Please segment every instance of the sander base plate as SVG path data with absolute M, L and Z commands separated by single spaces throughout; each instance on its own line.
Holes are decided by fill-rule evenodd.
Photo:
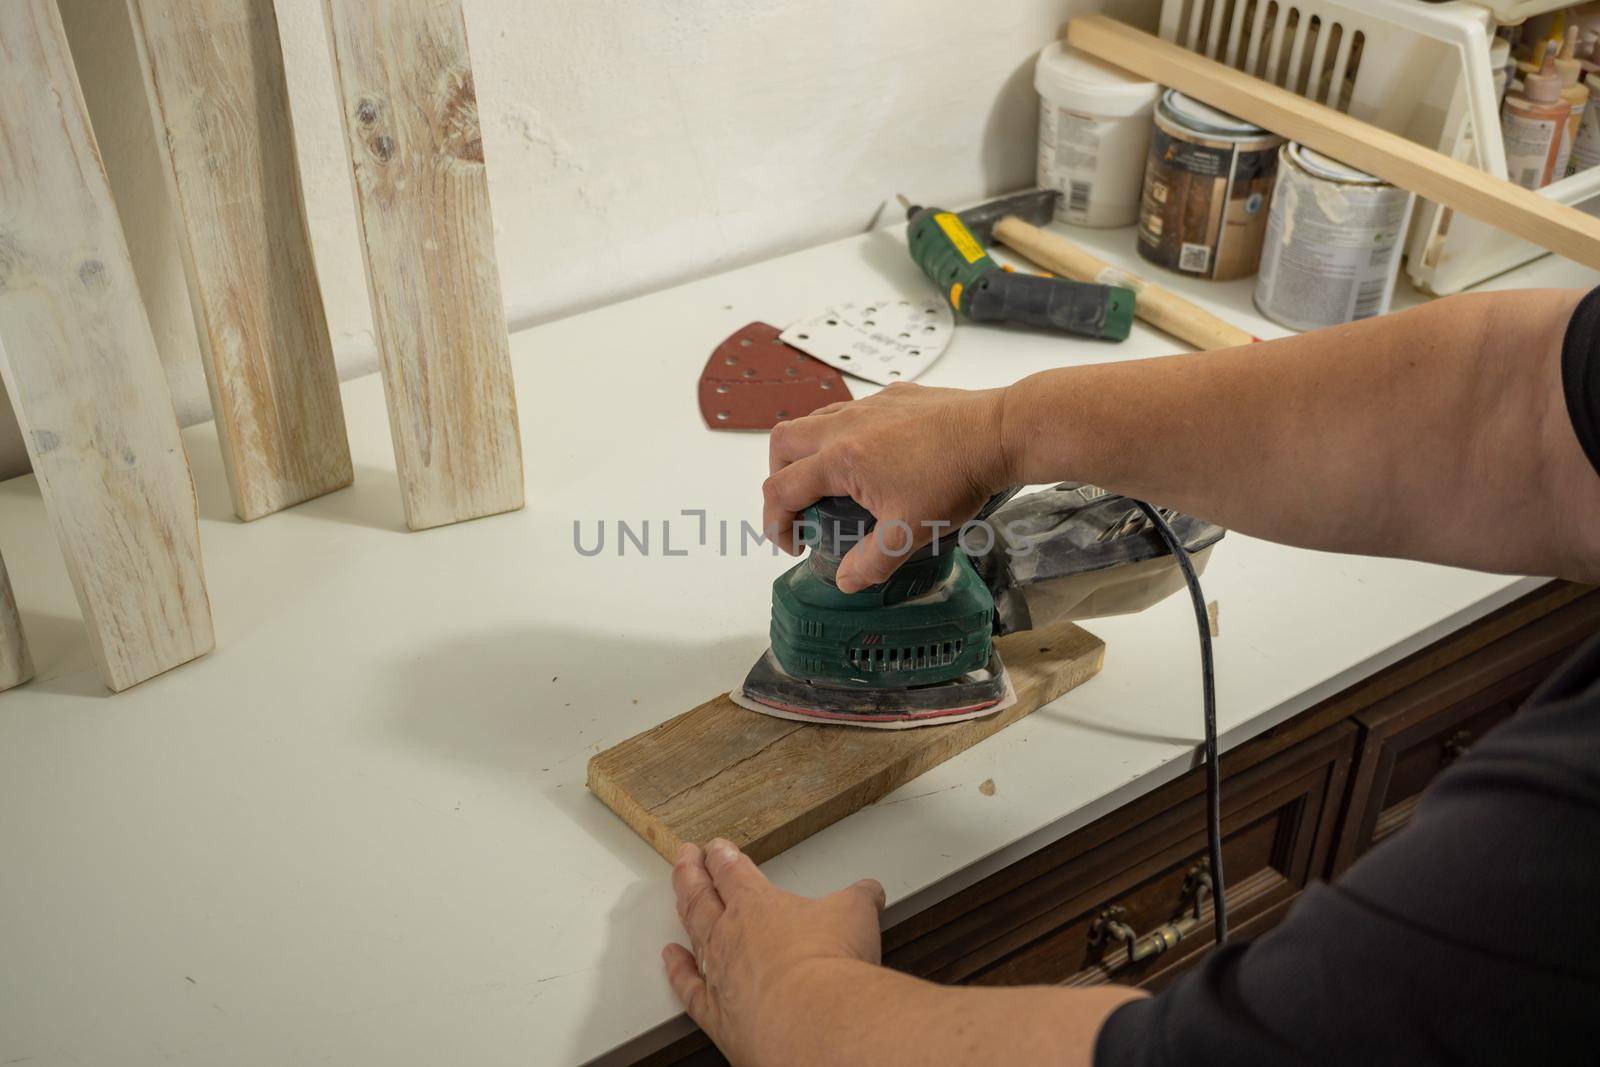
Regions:
M 741 684 L 730 691 L 729 698 L 740 707 L 774 717 L 803 722 L 898 730 L 965 721 L 994 715 L 1017 703 L 1017 695 L 997 653 L 993 653 L 985 667 L 949 682 L 907 690 L 878 690 L 816 685 L 793 678 L 784 671 L 769 648 Z

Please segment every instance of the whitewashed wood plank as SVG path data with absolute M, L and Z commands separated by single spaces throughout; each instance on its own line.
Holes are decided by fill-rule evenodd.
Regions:
M 213 631 L 201 560 L 194 490 L 171 402 L 54 0 L 6 0 L 0 6 L 0 367 L 89 632 L 92 648 L 106 686 L 119 691 L 212 649 Z
M 167 171 L 196 324 L 235 512 L 248 521 L 351 484 L 352 468 L 335 363 L 305 215 L 278 26 L 271 0 L 127 0 Z
M 420 529 L 519 508 L 524 504 L 521 448 L 475 91 L 459 0 L 324 0 L 338 82 L 394 444 L 408 526 Z
M 14 687 L 28 680 L 32 676 L 33 670 L 8 574 L 0 558 L 0 691 Z

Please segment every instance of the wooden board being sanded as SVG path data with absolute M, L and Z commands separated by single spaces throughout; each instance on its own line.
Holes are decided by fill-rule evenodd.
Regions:
M 1093 677 L 1103 666 L 1104 642 L 1069 622 L 1046 628 L 999 638 L 996 643 L 1018 696 L 1016 704 L 988 718 L 905 730 L 875 730 L 773 718 L 741 708 L 723 695 L 594 756 L 588 764 L 588 788 L 670 862 L 683 842 L 703 843 L 717 837 L 729 839 L 760 863 L 858 810 Z
M 1067 42 L 1082 51 L 1289 138 L 1406 189 L 1584 265 L 1600 270 L 1600 220 L 1416 143 L 1102 15 L 1073 18 L 1068 25 Z

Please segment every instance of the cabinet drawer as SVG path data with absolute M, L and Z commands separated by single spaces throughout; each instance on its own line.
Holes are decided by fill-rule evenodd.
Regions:
M 1368 849 L 1402 829 L 1409 821 L 1427 785 L 1475 742 L 1518 710 L 1537 687 L 1600 626 L 1600 597 L 1590 595 L 1359 712 L 1351 719 L 1362 731 L 1355 766 L 1330 868 L 1331 877 L 1340 874 Z
M 1154 982 L 1211 943 L 1211 909 L 1203 891 L 1195 922 L 1196 898 L 1206 850 L 1202 772 L 1198 770 L 886 932 L 885 963 L 898 969 L 940 981 L 1001 985 L 1037 983 Z M 1223 828 L 1227 894 L 1234 928 L 1246 935 L 1259 918 L 1263 927 L 1325 861 L 1336 799 L 1342 795 L 1357 733 L 1343 722 L 1290 749 L 1225 778 Z M 1132 963 L 1121 935 L 1142 935 L 1173 921 L 1185 928 L 1177 944 Z

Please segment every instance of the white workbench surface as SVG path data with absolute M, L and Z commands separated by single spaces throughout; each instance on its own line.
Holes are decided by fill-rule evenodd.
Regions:
M 232 519 L 212 427 L 187 430 L 219 648 L 210 656 L 114 697 L 101 688 L 33 478 L 0 483 L 0 535 L 40 677 L 0 699 L 0 1063 L 59 1064 L 512 1064 L 581 1062 L 630 1042 L 637 1053 L 683 1029 L 656 954 L 677 932 L 664 863 L 583 787 L 590 755 L 726 689 L 765 647 L 769 580 L 789 563 L 760 552 L 744 559 L 695 544 L 692 518 L 673 521 L 674 558 L 660 556 L 660 520 L 703 507 L 711 522 L 757 520 L 766 436 L 707 432 L 695 407 L 695 379 L 713 345 L 752 318 L 784 323 L 839 299 L 926 290 L 895 230 L 842 241 L 527 331 L 513 338 L 530 499 L 526 511 L 424 533 L 404 533 L 379 379 L 366 377 L 343 390 L 358 478 L 355 487 L 247 526 Z M 765 865 L 783 887 L 816 894 L 869 874 L 885 882 L 895 919 L 1171 779 L 1191 765 L 1199 730 L 1197 652 L 1188 603 L 1176 597 L 1144 615 L 1089 624 L 1109 645 L 1099 678 Z M 1536 586 L 1536 582 L 1385 560 L 1310 554 L 1232 535 L 1217 549 L 1204 585 L 1222 607 L 1218 665 L 1225 748 Z M 1053 365 L 1165 353 L 1173 343 L 1142 326 L 1120 347 L 965 325 L 925 384 L 971 386 L 998 384 Z M 652 519 L 652 558 L 627 557 L 578 555 L 572 524 Z M 1263 337 L 1283 333 L 1249 310 L 1250 283 L 1180 286 Z M 1496 283 L 1593 285 L 1594 275 L 1547 258 Z M 1137 270 L 1130 231 L 1074 234 Z

